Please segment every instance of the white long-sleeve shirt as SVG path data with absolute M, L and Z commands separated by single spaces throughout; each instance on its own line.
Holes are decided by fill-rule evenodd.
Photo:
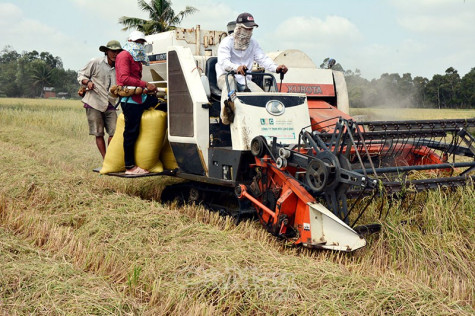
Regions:
M 218 81 L 220 76 L 227 72 L 236 71 L 240 65 L 245 65 L 248 69 L 250 71 L 255 60 L 262 68 L 263 66 L 267 71 L 275 72 L 277 67 L 277 66 L 263 51 L 257 41 L 252 38 L 250 40 L 249 47 L 243 51 L 234 49 L 234 36 L 228 36 L 221 41 L 218 50 L 218 60 L 216 64 L 216 69 L 217 79 Z M 239 84 L 245 84 L 244 76 L 240 75 L 236 75 L 235 78 Z M 250 81 L 252 76 L 247 76 Z

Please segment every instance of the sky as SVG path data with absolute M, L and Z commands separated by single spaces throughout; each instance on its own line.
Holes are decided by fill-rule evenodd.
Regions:
M 475 66 L 475 0 L 293 0 L 252 0 L 230 1 L 206 0 L 172 0 L 172 6 L 176 13 L 190 6 L 197 8 L 198 12 L 185 18 L 179 26 L 189 28 L 200 25 L 201 29 L 226 31 L 226 24 L 243 12 L 250 12 L 259 26 L 252 35 L 266 52 L 289 49 L 298 49 L 304 51 L 318 66 L 327 57 L 335 58 L 346 70 L 360 70 L 361 76 L 369 80 L 378 78 L 384 73 L 411 73 L 413 77 L 422 76 L 430 79 L 436 74 L 444 74 L 447 68 L 454 67 L 462 77 Z M 139 9 L 136 0 L 0 0 L 0 51 L 8 46 L 20 53 L 28 51 L 48 52 L 61 58 L 65 69 L 79 70 L 92 58 L 102 56 L 99 47 L 114 38 L 124 44 L 130 31 L 124 31 L 118 21 L 121 16 L 137 17 L 147 19 L 147 15 Z

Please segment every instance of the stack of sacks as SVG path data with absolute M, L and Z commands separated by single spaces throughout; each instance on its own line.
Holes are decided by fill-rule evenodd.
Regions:
M 135 145 L 135 155 L 136 165 L 151 172 L 162 172 L 164 167 L 160 159 L 160 154 L 165 141 L 167 142 L 166 152 L 171 149 L 166 139 L 166 112 L 161 111 L 151 108 L 144 111 L 141 120 L 139 136 Z M 124 118 L 123 114 L 120 114 L 117 121 L 116 131 L 108 147 L 104 161 L 100 173 L 105 174 L 115 172 L 125 172 L 124 151 L 123 146 Z M 171 165 L 169 154 L 167 156 L 167 164 Z
M 167 136 L 167 131 L 165 134 L 165 138 L 161 151 L 160 156 L 160 160 L 163 164 L 164 169 L 171 170 L 178 168 L 178 166 Z

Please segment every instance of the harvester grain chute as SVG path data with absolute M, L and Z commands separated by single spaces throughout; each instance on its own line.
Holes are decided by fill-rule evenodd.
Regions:
M 150 67 L 145 67 L 145 80 L 160 83 L 167 87 L 168 116 L 168 138 L 179 169 L 156 174 L 172 175 L 188 181 L 167 187 L 162 194 L 162 200 L 178 198 L 199 203 L 239 219 L 251 215 L 257 217 L 266 229 L 273 234 L 307 247 L 349 251 L 363 247 L 367 243 L 360 232 L 378 227 L 359 223 L 374 197 L 401 197 L 404 193 L 441 187 L 455 187 L 471 183 L 474 177 L 469 174 L 475 169 L 475 139 L 466 129 L 475 126 L 475 120 L 366 121 L 358 122 L 349 115 L 349 101 L 343 74 L 331 69 L 319 69 L 303 52 L 292 50 L 268 54 L 278 64 L 286 64 L 290 71 L 278 83 L 273 74 L 262 73 L 257 64 L 253 72 L 253 80 L 262 87 L 263 92 L 237 92 L 231 96 L 234 107 L 234 121 L 229 125 L 222 124 L 219 116 L 221 105 L 220 91 L 216 88 L 215 55 L 220 39 L 226 36 L 224 32 L 195 29 L 181 29 L 149 36 L 147 40 L 153 46 Z

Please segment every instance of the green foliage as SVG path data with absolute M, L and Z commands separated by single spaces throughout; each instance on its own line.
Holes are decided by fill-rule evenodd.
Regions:
M 475 103 L 475 68 L 472 68 L 470 72 L 465 75 L 461 80 L 460 85 L 460 97 L 462 104 L 460 104 L 464 107 L 474 107 Z
M 15 51 L 13 49 L 11 46 L 7 45 L 1 52 L 0 57 L 0 63 L 3 64 L 8 64 L 8 63 L 16 61 L 17 59 L 21 57 L 22 56 Z
M 119 23 L 124 25 L 123 30 L 136 29 L 143 32 L 147 35 L 155 33 L 159 33 L 175 29 L 176 26 L 179 25 L 185 16 L 192 14 L 198 11 L 195 7 L 188 6 L 177 14 L 174 11 L 171 6 L 172 5 L 171 1 L 165 0 L 151 0 L 149 4 L 144 0 L 138 0 L 138 5 L 140 9 L 148 14 L 149 20 L 139 18 L 123 16 L 119 19 Z
M 46 87 L 51 86 L 53 79 L 53 69 L 42 60 L 34 60 L 32 63 L 32 75 L 31 75 L 33 86 L 37 91 L 43 91 L 43 88 Z
M 17 53 L 11 46 L 6 46 L 0 53 L 0 96 L 7 97 L 40 97 L 44 87 L 53 87 L 56 92 L 66 92 L 71 96 L 76 96 L 77 84 L 76 80 L 77 76 L 77 72 L 72 70 L 64 70 L 62 61 L 60 57 L 54 56 L 48 52 L 43 52 L 39 53 L 35 50 L 29 52 Z
M 345 75 L 346 79 L 351 107 L 395 107 L 440 108 L 475 108 L 475 67 L 462 78 L 452 66 L 446 70 L 444 75 L 437 74 L 433 76 L 432 80 L 419 76 L 412 78 L 411 73 L 406 73 L 401 76 L 397 73 L 390 74 L 386 73 L 382 74 L 380 78 L 369 81 L 361 77 L 358 69 L 354 72 L 350 70 L 345 71 Z

